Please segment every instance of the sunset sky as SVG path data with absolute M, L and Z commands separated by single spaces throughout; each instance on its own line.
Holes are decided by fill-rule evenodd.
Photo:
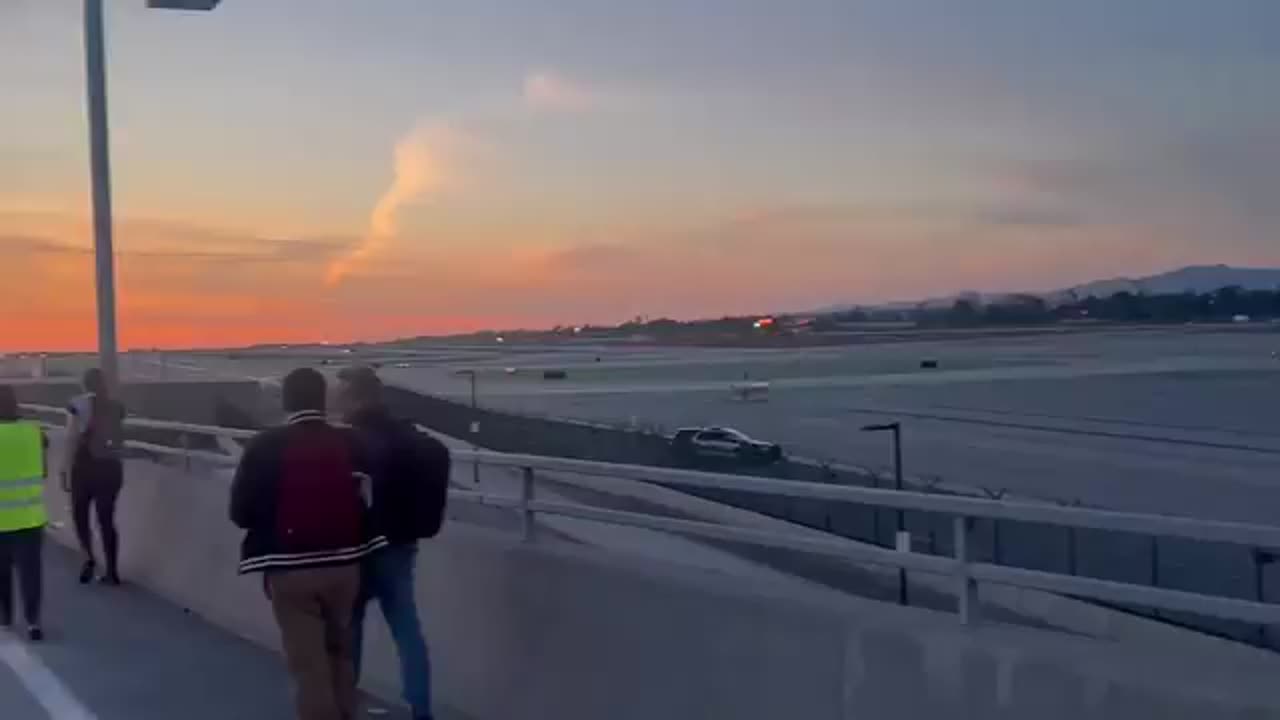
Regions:
M 966 290 L 1051 289 L 1090 280 L 1201 263 L 1280 266 L 1280 3 L 1273 0 L 511 0 L 228 0 L 208 15 L 144 10 L 145 0 L 107 0 L 121 333 L 125 346 L 196 346 L 278 341 L 372 339 L 488 328 L 619 321 L 635 315 L 689 317 L 914 298 Z M 89 348 L 95 343 L 79 0 L 0 0 L 0 317 L 0 350 Z

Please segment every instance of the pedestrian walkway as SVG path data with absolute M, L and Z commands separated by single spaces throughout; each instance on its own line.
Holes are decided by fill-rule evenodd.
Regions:
M 272 720 L 292 717 L 291 685 L 280 656 L 207 624 L 197 617 L 136 587 L 79 586 L 76 581 L 77 560 L 70 552 L 51 542 L 46 551 L 46 642 L 35 646 L 0 630 L 0 716 L 7 720 Z

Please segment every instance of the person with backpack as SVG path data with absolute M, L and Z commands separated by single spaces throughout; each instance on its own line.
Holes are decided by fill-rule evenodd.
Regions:
M 78 540 L 85 557 L 79 577 L 80 583 L 87 584 L 94 579 L 97 566 L 90 523 L 90 511 L 95 511 L 102 542 L 106 570 L 100 582 L 117 587 L 121 583 L 118 571 L 119 537 L 115 521 L 115 509 L 123 484 L 123 463 L 122 459 L 124 407 L 112 397 L 104 374 L 99 368 L 92 368 L 83 375 L 84 394 L 75 397 L 67 407 L 67 429 L 62 478 L 62 488 L 71 494 L 73 520 Z
M 353 626 L 358 678 L 367 603 L 377 599 L 389 628 L 399 656 L 403 697 L 410 706 L 415 720 L 433 719 L 429 657 L 416 604 L 414 578 L 419 540 L 437 536 L 443 522 L 449 482 L 450 460 L 448 449 L 439 441 L 416 430 L 412 424 L 394 417 L 384 403 L 382 383 L 373 368 L 357 366 L 340 370 L 337 399 L 345 421 L 357 430 L 369 453 L 373 470 L 373 520 L 391 544 L 365 559 L 362 591 L 354 615 Z
M 288 665 L 295 682 L 298 720 L 354 720 L 358 708 L 351 624 L 360 587 L 360 560 L 388 543 L 370 521 L 367 500 L 371 482 L 369 457 L 353 430 L 332 426 L 325 418 L 327 386 L 324 377 L 316 370 L 303 368 L 287 374 L 282 385 L 284 410 L 289 414 L 285 425 L 261 432 L 246 447 L 233 480 L 229 507 L 231 520 L 245 531 L 239 573 L 260 573 L 280 631 Z
M 42 556 L 43 536 L 47 518 L 44 496 L 47 463 L 46 458 L 48 442 L 39 423 L 21 419 L 16 395 L 12 387 L 0 384 L 0 627 L 11 628 L 14 622 L 13 591 L 14 570 L 20 581 L 24 618 L 27 624 L 27 637 L 33 642 L 42 641 L 44 634 L 41 624 L 43 580 Z

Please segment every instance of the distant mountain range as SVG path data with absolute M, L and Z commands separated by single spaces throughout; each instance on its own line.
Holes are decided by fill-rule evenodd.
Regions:
M 1274 290 L 1280 287 L 1280 268 L 1237 268 L 1224 265 L 1209 266 L 1191 266 L 1168 272 L 1142 278 L 1118 278 L 1093 282 L 1060 291 L 1049 295 L 1069 294 L 1073 291 L 1080 297 L 1108 297 L 1118 292 L 1125 291 L 1148 294 L 1172 294 L 1186 292 L 1207 293 L 1231 286 L 1238 286 L 1247 290 Z
M 1231 286 L 1237 286 L 1247 290 L 1275 290 L 1280 287 L 1280 268 L 1240 268 L 1223 265 L 1190 266 L 1155 275 L 1135 278 L 1123 277 L 1096 281 L 1057 290 L 1037 293 L 991 293 L 970 291 L 918 301 L 860 305 L 844 304 L 822 308 L 819 313 L 841 312 L 861 307 L 888 310 L 907 310 L 915 308 L 944 308 L 952 306 L 957 300 L 967 299 L 979 305 L 995 303 L 1013 295 L 1038 295 L 1051 302 L 1068 301 L 1072 298 L 1107 297 L 1123 291 L 1152 295 L 1159 294 L 1173 294 L 1185 292 L 1207 293 Z

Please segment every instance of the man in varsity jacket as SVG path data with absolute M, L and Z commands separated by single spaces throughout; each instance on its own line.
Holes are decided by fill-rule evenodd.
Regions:
M 386 539 L 374 533 L 367 503 L 370 490 L 370 461 L 353 431 L 328 424 L 325 414 L 327 389 L 324 377 L 312 368 L 292 371 L 283 381 L 283 403 L 289 419 L 285 425 L 264 431 L 248 443 L 232 486 L 230 513 L 233 523 L 247 531 L 242 547 L 241 573 L 261 572 L 281 634 L 286 657 L 296 685 L 296 700 L 299 720 L 351 720 L 356 717 L 357 701 L 351 623 L 361 583 L 360 560 L 386 544 Z

